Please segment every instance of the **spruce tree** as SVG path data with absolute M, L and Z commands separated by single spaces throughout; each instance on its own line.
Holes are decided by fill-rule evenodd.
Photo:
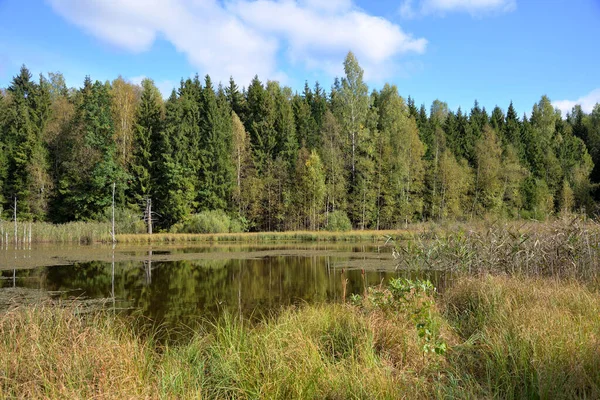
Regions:
M 181 100 L 174 90 L 165 105 L 165 115 L 164 128 L 160 131 L 159 146 L 161 153 L 156 162 L 157 180 L 156 189 L 156 209 L 159 216 L 158 225 L 163 228 L 167 228 L 188 218 L 195 208 L 196 186 L 197 178 L 189 162 L 189 156 L 183 146 L 186 146 L 186 140 L 180 133 L 186 130 L 181 129 L 181 124 L 188 124 L 188 131 L 195 131 L 183 117 L 184 112 Z
M 114 139 L 114 128 L 111 113 L 111 101 L 108 87 L 97 81 L 93 84 L 90 78 L 86 77 L 83 88 L 80 90 L 79 101 L 74 121 L 75 131 L 69 138 L 72 151 L 69 158 L 63 163 L 58 189 L 62 199 L 61 206 L 62 215 L 68 220 L 92 220 L 102 218 L 112 203 L 112 196 L 111 187 L 114 182 L 117 186 L 118 198 L 122 204 L 128 178 L 127 174 L 118 162 L 116 156 L 116 147 Z
M 22 66 L 19 75 L 15 76 L 7 91 L 10 95 L 10 100 L 5 107 L 3 144 L 5 155 L 5 183 L 3 187 L 3 199 L 11 204 L 16 197 L 18 201 L 18 217 L 28 219 L 45 219 L 48 207 L 48 199 L 51 193 L 52 182 L 48 173 L 48 152 L 44 137 L 45 130 L 50 116 L 50 99 L 47 82 L 41 76 L 39 85 L 31 80 L 31 74 L 26 67 Z M 4 210 L 9 209 L 10 205 L 5 203 Z
M 143 207 L 148 199 L 152 199 L 155 195 L 157 182 L 157 166 L 162 150 L 160 146 L 160 137 L 163 126 L 164 111 L 162 97 L 152 80 L 145 78 L 142 82 L 142 92 L 140 101 L 137 107 L 134 131 L 134 159 L 132 165 L 133 184 L 130 189 L 130 197 L 134 202 Z
M 210 78 L 207 74 L 202 95 L 200 130 L 200 158 L 200 164 L 197 202 L 201 210 L 227 210 L 233 187 L 233 166 L 231 161 L 232 143 L 231 110 L 225 99 L 218 100 L 213 88 Z

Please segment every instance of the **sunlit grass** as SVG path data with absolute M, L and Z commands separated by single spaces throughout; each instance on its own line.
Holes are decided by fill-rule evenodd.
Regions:
M 600 296 L 580 283 L 543 278 L 514 278 L 489 276 L 482 278 L 467 278 L 459 280 L 443 297 L 448 318 L 466 342 L 454 349 L 451 361 L 456 371 L 477 381 L 487 392 L 498 398 L 539 398 L 543 399 L 600 398 Z
M 407 293 L 408 302 L 396 308 L 371 291 L 371 299 L 360 304 L 319 304 L 287 309 L 254 325 L 241 320 L 235 315 L 226 315 L 196 332 L 189 341 L 175 345 L 156 345 L 151 336 L 134 334 L 131 323 L 107 313 L 81 314 L 76 307 L 26 306 L 0 314 L 0 391 L 3 397 L 30 398 L 269 398 L 279 399 L 398 398 L 598 398 L 600 392 L 600 296 L 582 283 L 544 278 L 488 277 L 461 278 L 443 294 L 421 296 L 411 288 Z M 442 353 L 426 351 L 427 336 L 422 327 L 431 327 L 448 348 Z M 434 324 L 422 324 L 413 312 L 432 301 L 426 315 Z
M 191 242 L 265 242 L 288 241 L 338 241 L 343 242 L 376 241 L 385 240 L 386 236 L 399 236 L 408 235 L 410 231 L 389 230 L 391 231 L 361 231 L 339 232 L 317 231 L 262 232 L 254 233 L 234 233 L 212 234 L 188 234 L 166 233 L 159 233 L 151 235 L 146 234 L 122 235 L 117 235 L 117 242 L 134 244 L 145 243 L 168 243 Z

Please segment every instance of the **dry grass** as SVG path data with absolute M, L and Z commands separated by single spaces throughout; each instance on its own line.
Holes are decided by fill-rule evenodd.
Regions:
M 133 335 L 125 324 L 117 319 L 106 315 L 85 316 L 76 314 L 77 309 L 55 307 L 38 306 L 13 310 L 0 316 L 0 392 L 4 398 L 112 398 L 119 399 L 152 397 L 156 386 L 149 379 L 152 369 L 152 359 L 149 355 L 148 346 L 141 344 Z
M 594 222 L 575 217 L 544 223 L 508 223 L 494 222 L 465 229 L 459 225 L 458 229 L 438 232 L 426 237 L 416 235 L 414 240 L 402 242 L 398 245 L 399 266 L 409 269 L 448 270 L 474 275 L 487 273 L 536 276 L 557 276 L 589 281 L 596 280 L 600 269 L 600 225 Z
M 120 243 L 138 244 L 143 243 L 170 243 L 193 242 L 268 242 L 301 241 L 358 242 L 371 241 L 373 242 L 385 240 L 386 236 L 407 237 L 413 233 L 410 231 L 392 230 L 394 231 L 357 231 L 343 232 L 309 231 L 271 232 L 241 233 L 205 234 L 191 234 L 161 233 L 150 235 L 146 234 L 122 235 L 117 235 L 117 242 Z
M 486 392 L 500 398 L 539 398 L 543 399 L 600 398 L 600 297 L 580 283 L 543 278 L 482 277 L 462 279 L 443 296 L 449 320 L 467 342 L 455 349 L 453 363 L 461 374 L 472 377 L 479 382 Z
M 367 313 L 356 307 L 344 305 L 318 305 L 291 309 L 256 326 L 248 326 L 231 316 L 225 317 L 205 332 L 200 332 L 187 344 L 155 350 L 151 342 L 133 336 L 126 324 L 108 315 L 83 316 L 75 314 L 76 309 L 37 307 L 14 310 L 0 317 L 0 390 L 4 397 L 27 398 L 265 398 L 274 399 L 419 398 L 435 396 L 442 378 L 441 367 L 443 361 L 437 354 L 423 355 L 415 329 L 408 315 L 399 315 L 392 321 L 380 313 Z
M 156 348 L 151 339 L 136 337 L 127 323 L 108 314 L 81 315 L 74 307 L 27 306 L 0 315 L 0 393 L 7 398 L 237 398 L 301 399 L 396 398 L 599 398 L 600 392 L 600 297 L 581 283 L 540 278 L 488 277 L 462 278 L 442 295 L 421 298 L 398 307 L 374 306 L 386 303 L 381 296 L 370 305 L 310 305 L 285 310 L 277 316 L 251 326 L 230 315 L 195 335 L 189 342 L 177 346 Z M 428 314 L 434 323 L 429 325 L 449 347 L 444 354 L 427 353 L 413 311 L 432 301 Z

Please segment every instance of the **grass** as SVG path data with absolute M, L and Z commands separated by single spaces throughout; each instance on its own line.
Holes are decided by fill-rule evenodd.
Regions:
M 397 254 L 400 267 L 445 269 L 455 272 L 456 279 L 439 294 L 428 282 L 397 279 L 384 286 L 365 289 L 362 296 L 353 295 L 346 304 L 316 304 L 286 309 L 254 325 L 228 314 L 192 334 L 188 342 L 166 345 L 154 342 L 152 332 L 141 335 L 131 328 L 137 324 L 108 313 L 83 313 L 75 306 L 27 305 L 0 314 L 0 396 L 10 398 L 146 398 L 334 399 L 507 398 L 550 399 L 600 398 L 600 296 L 598 282 L 600 232 L 596 224 L 576 218 L 543 224 L 523 225 L 491 223 L 467 230 L 446 227 L 445 233 L 423 228 L 414 241 L 398 244 Z M 311 235 L 327 237 L 327 233 L 292 232 L 279 234 L 240 234 L 247 240 L 265 240 L 282 235 Z
M 399 267 L 414 270 L 424 269 L 449 271 L 471 275 L 491 273 L 498 274 L 557 277 L 562 277 L 587 281 L 597 280 L 600 269 L 600 225 L 593 221 L 588 221 L 578 217 L 543 223 L 494 222 L 467 228 L 459 225 L 456 229 L 435 231 L 426 235 L 415 235 L 414 240 L 399 242 L 397 248 Z
M 409 231 L 373 231 L 367 230 L 365 231 L 333 232 L 323 231 L 298 231 L 276 232 L 236 233 L 210 234 L 157 233 L 152 235 L 144 234 L 134 234 L 130 235 L 124 234 L 117 235 L 117 242 L 124 244 L 165 243 L 198 242 L 258 242 L 262 243 L 267 242 L 296 241 L 316 242 L 321 241 L 336 242 L 384 241 L 387 236 L 404 236 L 409 235 Z
M 153 356 L 148 343 L 139 342 L 121 320 L 103 314 L 87 315 L 76 314 L 77 309 L 54 307 L 34 306 L 11 311 L 2 315 L 0 321 L 0 393 L 3 398 L 140 398 L 152 396 L 153 388 L 149 383 L 153 374 Z
M 155 348 L 151 340 L 135 337 L 123 321 L 106 314 L 82 315 L 69 308 L 30 307 L 11 311 L 0 318 L 0 392 L 7 397 L 30 398 L 249 398 L 308 399 L 384 398 L 419 397 L 425 393 L 434 394 L 442 360 L 438 355 L 422 356 L 414 325 L 407 315 L 391 322 L 380 313 L 365 313 L 355 307 L 344 305 L 317 305 L 288 310 L 256 326 L 248 326 L 232 316 L 225 317 L 205 332 L 200 332 L 187 344 L 174 347 Z
M 452 221 L 415 223 L 403 228 L 388 230 L 314 231 L 255 232 L 249 233 L 210 233 L 206 234 L 186 233 L 157 233 L 150 235 L 142 233 L 143 227 L 138 226 L 140 221 L 126 221 L 116 225 L 116 242 L 123 244 L 214 242 L 265 243 L 278 241 L 343 242 L 353 242 L 362 241 L 383 242 L 392 237 L 398 240 L 411 239 L 412 246 L 411 251 L 435 251 L 451 257 L 461 256 L 463 261 L 465 254 L 451 254 L 466 238 L 486 241 L 497 235 L 494 239 L 509 244 L 524 237 L 528 237 L 526 245 L 553 235 L 556 240 L 569 227 L 575 228 L 570 235 L 562 238 L 571 240 L 577 236 L 582 240 L 587 240 L 588 247 L 593 247 L 594 240 L 600 238 L 600 226 L 592 221 L 584 218 L 575 216 L 545 222 L 527 221 L 502 221 L 487 219 L 465 222 Z M 63 224 L 54 224 L 42 222 L 19 222 L 17 236 L 19 246 L 30 243 L 70 243 L 87 244 L 112 242 L 110 222 L 74 222 Z M 0 246 L 13 246 L 15 241 L 14 224 L 9 221 L 0 221 Z M 482 258 L 492 261 L 485 253 Z M 482 249 L 471 249 L 471 253 Z M 447 241 L 450 236 L 454 242 Z M 447 259 L 439 261 L 444 264 Z M 431 247 L 432 242 L 437 246 Z
M 442 294 L 435 294 L 420 282 L 372 289 L 361 299 L 354 298 L 354 304 L 322 304 L 290 308 L 253 326 L 230 314 L 195 334 L 190 341 L 178 345 L 158 346 L 149 335 L 135 335 L 130 322 L 106 313 L 82 314 L 76 307 L 24 306 L 0 315 L 0 392 L 4 398 L 235 398 L 246 399 L 447 398 L 599 398 L 600 392 L 600 296 L 581 283 L 545 278 L 489 276 L 462 279 Z M 444 351 L 429 351 L 432 342 L 444 343 Z
M 455 366 L 456 372 L 478 383 L 484 393 L 496 398 L 564 399 L 585 398 L 592 399 L 600 396 L 600 296 L 579 283 L 545 278 L 530 278 L 487 277 L 462 279 L 444 295 L 444 302 L 449 322 L 464 341 L 462 345 L 456 346 L 450 357 L 450 363 Z
M 17 222 L 17 236 L 18 246 L 31 243 L 68 243 L 89 244 L 99 242 L 107 242 L 111 240 L 110 232 L 111 228 L 111 223 L 95 222 L 74 222 L 63 224 L 54 224 L 43 222 Z M 5 221 L 0 222 L 0 243 L 4 246 L 15 246 L 15 236 L 14 223 Z

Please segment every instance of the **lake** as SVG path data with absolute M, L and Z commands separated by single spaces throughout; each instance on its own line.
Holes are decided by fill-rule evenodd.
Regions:
M 348 281 L 346 294 L 363 293 L 364 284 L 370 286 L 385 282 L 395 276 L 416 274 L 397 270 L 390 248 L 372 243 L 345 244 L 329 243 L 275 243 L 271 244 L 229 244 L 122 246 L 61 246 L 41 245 L 23 249 L 0 249 L 0 292 L 4 292 L 0 306 L 4 308 L 39 297 L 66 300 L 77 300 L 102 306 L 125 314 L 138 316 L 154 324 L 161 324 L 170 329 L 193 326 L 200 320 L 211 320 L 225 312 L 233 313 L 248 318 L 259 317 L 275 312 L 283 306 L 311 303 L 342 301 L 342 274 Z M 438 273 L 425 276 L 440 286 L 444 277 Z M 361 275 L 364 268 L 365 274 L 364 283 Z

